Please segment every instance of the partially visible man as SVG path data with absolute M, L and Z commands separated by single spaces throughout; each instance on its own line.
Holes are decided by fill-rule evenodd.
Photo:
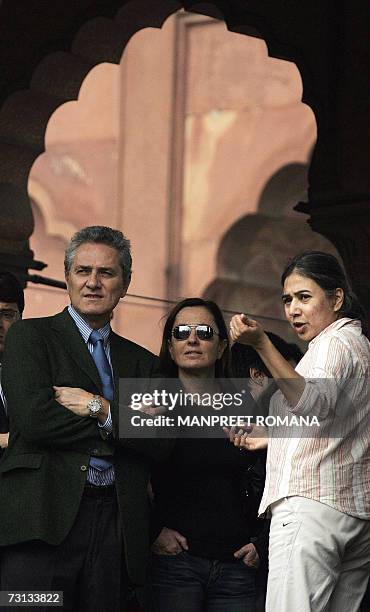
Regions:
M 3 548 L 1 586 L 2 590 L 51 590 L 64 592 L 64 610 L 90 612 L 121 612 L 126 609 L 130 585 L 143 585 L 149 548 L 149 508 L 147 489 L 151 461 L 163 458 L 172 443 L 167 440 L 126 439 L 119 436 L 119 378 L 151 377 L 156 367 L 156 358 L 147 350 L 115 334 L 110 327 L 113 310 L 128 288 L 131 275 L 130 243 L 121 232 L 100 225 L 83 229 L 75 234 L 66 250 L 65 273 L 71 304 L 63 312 L 51 317 L 21 321 L 11 329 L 6 346 L 3 377 L 11 424 L 8 450 L 0 466 L 0 544 Z
M 1 369 L 5 340 L 8 331 L 11 325 L 16 321 L 21 318 L 24 308 L 24 295 L 22 287 L 16 277 L 10 273 L 5 271 L 0 271 L 0 458 L 8 445 L 9 431 L 9 425 L 7 411 L 7 405 L 1 384 Z

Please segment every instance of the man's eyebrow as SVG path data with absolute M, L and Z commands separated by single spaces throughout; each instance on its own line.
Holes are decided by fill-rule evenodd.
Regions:
M 100 272 L 110 271 L 110 272 L 114 271 L 114 267 L 108 266 L 102 266 L 97 268 L 97 271 Z M 83 265 L 79 264 L 75 266 L 75 269 L 79 269 L 88 271 L 89 270 L 93 270 L 93 266 Z

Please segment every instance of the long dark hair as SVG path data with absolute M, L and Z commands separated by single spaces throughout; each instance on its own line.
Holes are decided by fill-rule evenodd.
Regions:
M 160 353 L 159 355 L 160 363 L 160 370 L 162 374 L 168 377 L 178 377 L 178 367 L 173 360 L 170 354 L 169 347 L 169 341 L 171 340 L 174 323 L 177 315 L 182 309 L 190 307 L 205 307 L 212 315 L 218 328 L 220 340 L 226 340 L 226 347 L 221 358 L 216 361 L 215 368 L 215 376 L 219 378 L 226 378 L 231 376 L 230 347 L 229 339 L 226 325 L 221 311 L 217 304 L 210 300 L 205 300 L 201 298 L 187 298 L 176 304 L 168 314 L 164 328 Z
M 284 285 L 286 279 L 294 272 L 295 272 L 316 282 L 326 293 L 329 298 L 334 297 L 336 288 L 342 288 L 344 295 L 343 303 L 338 313 L 340 316 L 360 320 L 362 324 L 364 331 L 366 330 L 366 319 L 364 310 L 357 297 L 352 290 L 347 280 L 343 269 L 335 256 L 319 251 L 307 251 L 294 256 L 288 263 L 281 277 L 281 284 Z

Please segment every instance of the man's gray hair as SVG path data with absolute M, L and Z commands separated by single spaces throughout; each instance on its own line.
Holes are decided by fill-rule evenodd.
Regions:
M 65 251 L 65 257 L 64 262 L 65 272 L 69 274 L 76 252 L 77 248 L 86 243 L 93 243 L 104 244 L 117 250 L 122 270 L 123 279 L 125 284 L 129 282 L 131 276 L 132 260 L 130 250 L 130 241 L 125 237 L 121 231 L 104 226 L 89 226 L 80 230 L 73 235 Z

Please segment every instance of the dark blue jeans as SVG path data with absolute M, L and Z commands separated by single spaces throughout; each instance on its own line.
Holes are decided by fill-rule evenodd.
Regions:
M 154 610 L 158 612 L 255 612 L 255 580 L 256 570 L 248 567 L 242 561 L 230 562 L 225 562 L 197 557 L 184 551 L 176 555 L 152 555 L 151 562 L 151 585 Z

